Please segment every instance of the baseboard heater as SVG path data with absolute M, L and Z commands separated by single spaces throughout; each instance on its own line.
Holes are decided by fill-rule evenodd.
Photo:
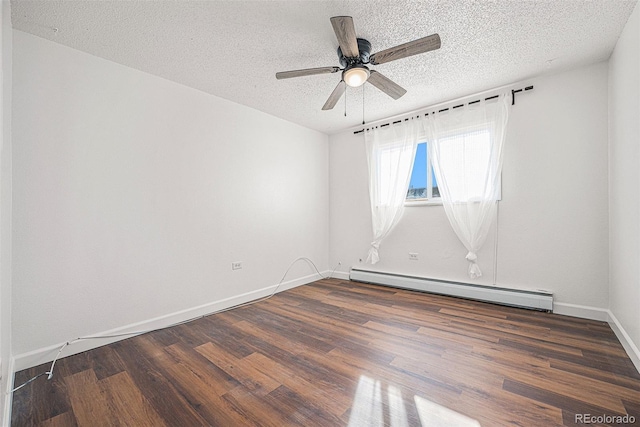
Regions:
M 364 270 L 352 268 L 350 272 L 350 280 L 367 283 L 384 285 L 394 287 L 422 291 L 437 294 L 457 297 L 499 304 L 542 311 L 553 311 L 553 295 L 545 291 L 534 291 L 502 288 L 458 282 L 445 281 L 398 274 Z

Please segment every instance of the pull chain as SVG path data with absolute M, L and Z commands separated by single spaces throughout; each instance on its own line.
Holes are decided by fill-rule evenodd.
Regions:
M 362 89 L 362 125 L 365 125 L 365 87 L 363 84 Z
M 344 82 L 345 86 L 344 97 L 345 102 L 344 107 L 344 115 L 346 118 L 347 114 L 347 95 L 346 86 L 346 82 Z

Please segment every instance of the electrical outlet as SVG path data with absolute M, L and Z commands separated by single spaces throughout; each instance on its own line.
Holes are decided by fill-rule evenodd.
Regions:
M 417 261 L 418 259 L 418 253 L 409 253 L 409 260 L 412 260 Z
M 240 262 L 232 262 L 232 270 L 237 270 L 242 269 L 242 263 Z

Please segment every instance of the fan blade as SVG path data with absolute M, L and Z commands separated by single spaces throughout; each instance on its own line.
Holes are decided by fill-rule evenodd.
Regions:
M 321 74 L 325 74 L 338 72 L 341 69 L 338 67 L 322 67 L 318 68 L 312 68 L 306 69 L 281 72 L 276 73 L 276 79 L 282 79 L 291 78 L 305 76 Z
M 331 22 L 339 44 L 343 55 L 348 58 L 355 58 L 359 57 L 359 50 L 352 17 L 348 16 L 339 16 L 330 18 Z
M 333 109 L 336 104 L 346 90 L 346 85 L 344 81 L 340 81 L 329 97 L 328 99 L 322 108 L 322 110 L 329 110 Z
M 370 75 L 367 81 L 376 87 L 380 90 L 396 100 L 403 96 L 406 92 L 406 90 L 385 76 L 375 70 L 371 70 Z
M 438 34 L 434 34 L 429 36 L 409 42 L 372 54 L 369 60 L 371 64 L 377 65 L 419 54 L 438 49 L 441 47 L 441 41 Z

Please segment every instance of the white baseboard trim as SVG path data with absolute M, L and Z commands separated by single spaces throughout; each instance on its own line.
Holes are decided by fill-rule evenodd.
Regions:
M 339 279 L 344 280 L 349 280 L 350 274 L 350 272 L 346 272 L 336 271 L 331 274 L 331 278 Z
M 623 347 L 640 374 L 640 351 L 634 343 L 621 324 L 615 316 L 610 310 L 607 310 L 609 318 L 608 322 L 610 326 L 621 343 Z
M 595 307 L 578 305 L 566 303 L 560 303 L 554 302 L 553 307 L 553 313 L 563 315 L 606 322 L 609 320 L 609 313 L 607 309 L 604 309 Z
M 4 399 L 4 404 L 2 416 L 2 426 L 11 426 L 12 405 L 12 401 L 13 395 L 11 391 L 14 387 L 14 375 L 16 371 L 15 368 L 15 358 L 11 357 L 9 361 L 8 371 L 7 376 L 6 387 Z
M 600 321 L 607 322 L 624 348 L 627 354 L 640 374 L 640 351 L 613 313 L 608 309 L 577 305 L 565 303 L 554 303 L 553 313 L 558 314 Z
M 265 297 L 271 294 L 277 285 L 267 287 L 228 298 L 136 323 L 90 335 L 96 337 L 135 332 L 128 336 L 94 339 L 75 342 L 64 349 L 60 357 L 66 357 L 138 335 L 147 331 L 165 328 L 180 322 L 212 314 L 219 311 Z M 64 344 L 64 342 L 20 354 L 13 357 L 14 365 L 10 375 L 18 371 L 53 361 L 57 353 Z M 282 283 L 278 289 L 279 292 L 310 283 L 320 279 L 316 273 Z M 326 278 L 332 271 L 325 271 L 321 273 Z

